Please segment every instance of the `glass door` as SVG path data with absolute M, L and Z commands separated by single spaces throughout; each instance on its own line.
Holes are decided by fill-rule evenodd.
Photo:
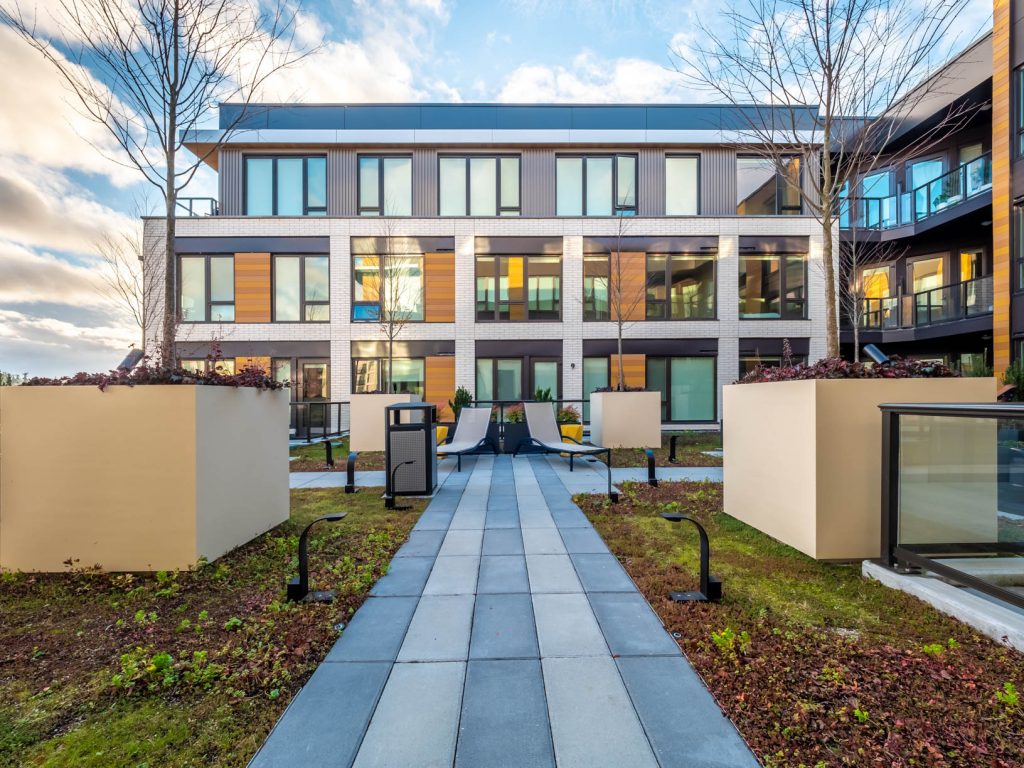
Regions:
M 918 220 L 926 217 L 932 213 L 934 208 L 942 202 L 940 198 L 943 185 L 930 183 L 943 175 L 944 165 L 942 158 L 933 158 L 913 163 L 910 168 L 910 185 L 914 195 L 915 216 Z
M 945 303 L 942 288 L 944 284 L 944 256 L 939 256 L 916 260 L 909 264 L 910 278 L 914 298 L 915 324 L 920 325 L 928 324 L 937 320 L 941 319 L 943 308 Z
M 531 390 L 530 397 L 534 397 L 538 391 L 550 394 L 551 399 L 555 400 L 559 399 L 559 389 L 558 362 L 554 360 L 531 360 L 532 373 Z

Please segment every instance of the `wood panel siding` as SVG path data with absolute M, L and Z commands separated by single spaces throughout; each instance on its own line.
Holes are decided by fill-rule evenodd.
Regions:
M 443 323 L 455 323 L 455 262 L 454 253 L 424 253 L 424 275 L 425 287 L 424 316 L 426 322 Z
M 268 375 L 270 374 L 271 360 L 270 356 L 250 356 L 246 357 L 235 357 L 235 370 L 239 372 L 246 368 L 258 368 Z
M 646 387 L 646 354 L 622 354 L 624 384 L 628 387 Z M 618 355 L 610 355 L 609 382 L 613 388 L 618 386 Z
M 243 205 L 243 186 L 244 182 L 243 163 L 241 150 L 228 148 L 222 148 L 219 153 L 218 167 L 219 199 L 220 214 L 227 216 L 236 216 L 244 214 Z
M 1011 360 L 1010 326 L 1011 322 L 1011 122 L 1012 111 L 1011 84 L 1013 73 L 1011 66 L 1011 0 L 995 0 L 993 12 L 992 145 L 993 184 L 992 190 L 993 282 L 993 366 L 997 375 L 1002 375 Z
M 425 358 L 425 389 L 424 402 L 436 404 L 437 410 L 437 417 L 439 421 L 454 421 L 454 415 L 447 402 L 454 397 L 455 387 L 455 356 L 430 356 Z
M 705 216 L 736 215 L 736 153 L 734 149 L 714 147 L 701 150 L 700 173 L 700 214 Z
M 271 253 L 236 253 L 234 257 L 235 285 L 235 323 L 266 323 L 271 321 Z
M 612 253 L 610 262 L 612 294 L 611 301 L 612 320 L 621 311 L 623 320 L 631 322 L 644 320 L 646 309 L 645 305 L 646 291 L 646 252 L 623 252 L 620 254 Z M 621 257 L 621 299 L 615 296 L 616 279 L 620 272 L 616 262 Z

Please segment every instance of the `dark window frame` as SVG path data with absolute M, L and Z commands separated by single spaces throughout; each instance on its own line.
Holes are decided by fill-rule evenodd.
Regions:
M 275 253 L 271 255 L 271 279 L 270 283 L 271 301 L 271 322 L 275 324 L 321 324 L 330 323 L 330 277 L 331 271 L 330 258 L 324 254 L 309 254 Z M 287 258 L 298 258 L 300 266 L 299 271 L 299 320 L 277 320 L 277 261 L 278 257 Z M 306 263 L 309 258 L 327 258 L 327 269 L 328 299 L 324 301 L 307 301 L 305 292 L 306 284 Z M 306 306 L 327 306 L 327 320 L 306 320 Z
M 611 275 L 610 254 L 590 253 L 583 253 L 583 300 L 583 322 L 608 322 L 612 321 L 611 293 L 610 289 Z M 608 286 L 608 309 L 607 316 L 602 316 L 592 308 L 594 303 L 591 299 L 589 307 L 588 304 L 587 281 L 587 260 L 594 262 L 601 259 L 606 267 Z
M 385 376 L 384 367 L 388 362 L 388 357 L 384 356 L 352 356 L 350 365 L 351 369 L 352 394 L 368 394 L 364 392 L 357 392 L 355 389 L 356 373 L 356 366 L 359 361 L 377 361 L 378 365 L 376 389 L 369 392 L 384 392 L 384 378 Z M 422 391 L 421 396 L 425 396 L 427 383 L 426 356 L 394 356 L 391 360 L 405 360 L 420 361 L 423 366 Z
M 769 253 L 753 250 L 745 251 L 741 249 L 737 260 L 742 260 L 744 256 L 776 256 L 780 258 L 780 283 L 779 294 L 780 316 L 776 318 L 747 316 L 745 317 L 743 312 L 739 310 L 738 317 L 740 321 L 764 321 L 771 322 L 808 320 L 809 272 L 809 255 L 805 253 L 793 252 Z M 788 300 L 786 296 L 787 290 L 786 280 L 785 257 L 798 256 L 802 259 L 803 269 L 803 280 L 804 298 L 797 300 Z M 785 311 L 787 301 L 799 301 L 803 311 L 800 316 L 787 315 Z M 738 282 L 737 287 L 737 302 L 740 301 L 739 290 L 741 286 Z M 741 267 L 738 263 L 737 277 L 741 271 Z
M 664 160 L 665 186 L 665 203 L 666 211 L 664 215 L 667 217 L 678 217 L 697 216 L 702 215 L 702 198 L 701 191 L 702 169 L 701 155 L 698 153 L 666 153 Z M 668 159 L 696 159 L 697 163 L 696 186 L 696 195 L 697 209 L 694 214 L 671 214 L 667 213 L 668 203 Z
M 645 274 L 644 321 L 657 322 L 700 322 L 717 320 L 718 256 L 717 251 L 705 253 L 645 253 Z M 671 289 L 672 261 L 677 257 L 684 259 L 688 258 L 692 259 L 701 257 L 710 258 L 712 265 L 712 302 L 711 315 L 706 317 L 672 317 L 671 312 Z M 651 317 L 649 313 L 650 303 L 648 299 L 647 292 L 650 287 L 650 272 L 649 265 L 652 257 L 666 257 L 665 274 L 666 299 L 663 303 L 662 317 Z
M 414 214 L 414 184 L 411 179 L 412 173 L 413 155 L 406 153 L 359 153 L 356 158 L 356 216 L 371 216 L 399 218 L 411 218 Z M 384 158 L 393 159 L 408 159 L 410 163 L 409 214 L 384 214 Z M 376 206 L 362 206 L 362 175 L 360 169 L 360 161 L 368 158 L 373 158 L 377 160 L 377 181 L 378 201 Z
M 519 401 L 532 400 L 536 387 L 533 367 L 535 362 L 553 362 L 557 364 L 557 392 L 552 392 L 552 396 L 556 401 L 560 398 L 563 387 L 563 360 L 561 356 L 547 355 L 526 355 L 483 356 L 474 356 L 474 385 L 478 392 L 479 388 L 477 363 L 483 360 L 491 360 L 491 377 L 492 389 L 496 389 L 498 361 L 514 360 L 520 362 L 520 380 L 519 387 L 521 395 Z
M 350 277 L 349 294 L 351 298 L 350 307 L 350 322 L 358 324 L 380 323 L 380 301 L 355 300 L 355 288 L 356 280 L 355 259 L 361 257 L 372 257 L 378 259 L 378 265 L 377 269 L 380 280 L 379 292 L 383 290 L 383 261 L 380 254 L 352 253 L 350 257 Z M 426 266 L 425 253 L 393 253 L 390 257 L 416 257 L 420 258 L 421 292 L 420 302 L 423 308 L 423 317 L 419 319 L 411 318 L 402 320 L 402 324 L 419 324 L 426 323 Z M 356 307 L 377 307 L 376 317 L 370 319 L 356 318 Z
M 437 214 L 439 218 L 508 218 L 521 215 L 522 203 L 522 153 L 444 153 L 437 156 Z M 470 159 L 494 159 L 496 163 L 496 213 L 492 215 L 488 214 L 471 214 L 471 192 Z M 465 214 L 441 214 L 441 163 L 442 159 L 464 159 L 465 189 Z M 514 207 L 502 205 L 501 190 L 501 159 L 516 159 L 518 169 L 517 180 L 519 205 Z
M 651 360 L 665 360 L 665 382 L 666 386 L 665 399 L 660 401 L 664 415 L 662 419 L 663 423 L 680 424 L 709 424 L 718 422 L 719 400 L 719 388 L 718 384 L 719 372 L 719 355 L 691 354 L 687 355 L 647 355 L 644 362 L 645 366 L 645 383 L 647 390 L 660 392 L 649 379 L 647 366 Z M 671 360 L 676 359 L 691 359 L 712 359 L 713 363 L 712 384 L 712 418 L 704 420 L 675 420 L 671 418 L 671 393 L 672 385 Z
M 1013 86 L 1014 137 L 1015 141 L 1014 154 L 1016 158 L 1024 158 L 1024 64 L 1013 70 L 1014 88 Z
M 775 212 L 771 214 L 739 214 L 737 210 L 736 215 L 745 216 L 804 216 L 802 192 L 798 193 L 800 202 L 798 206 L 782 206 L 780 190 L 789 188 L 788 184 L 783 177 L 771 160 L 775 176 Z M 795 153 L 782 155 L 782 157 L 799 160 L 799 186 L 802 191 L 806 163 L 804 156 Z M 764 157 L 755 154 L 739 153 L 737 157 L 737 161 L 741 159 L 757 159 L 764 160 Z M 739 172 L 739 166 L 737 162 L 736 169 L 737 176 Z M 737 209 L 740 201 L 736 202 Z
M 561 323 L 563 319 L 564 254 L 474 254 L 474 322 L 483 323 L 554 322 Z M 481 275 L 479 268 L 479 259 L 494 259 L 494 276 L 496 291 L 499 284 L 501 259 L 524 258 L 523 278 L 524 282 L 524 299 L 522 303 L 524 310 L 524 318 L 520 320 L 507 319 L 499 317 L 501 303 L 495 295 L 493 317 L 481 317 L 481 311 L 478 306 L 477 291 L 477 281 Z M 558 288 L 558 318 L 543 317 L 531 318 L 530 313 L 529 281 L 530 275 L 529 263 L 531 258 L 552 257 L 556 255 L 559 261 Z M 509 301 L 508 305 L 520 303 Z
M 177 254 L 176 265 L 177 270 L 176 281 L 176 308 L 178 322 L 189 325 L 212 324 L 234 324 L 237 320 L 211 320 L 213 306 L 230 306 L 235 307 L 237 298 L 234 293 L 234 254 L 229 253 L 207 254 L 195 254 L 183 253 Z M 182 278 L 183 274 L 181 266 L 182 259 L 204 258 L 204 293 L 205 297 L 204 320 L 184 320 L 182 312 L 181 304 L 182 294 Z M 231 258 L 233 282 L 232 294 L 233 298 L 231 302 L 221 301 L 212 301 L 211 296 L 211 260 L 217 258 Z
M 327 164 L 328 160 L 326 154 L 244 154 L 242 159 L 243 169 L 242 192 L 243 196 L 242 207 L 245 216 L 264 216 L 268 214 L 248 214 L 248 160 L 253 159 L 267 159 L 272 160 L 271 193 L 272 211 L 271 216 L 278 216 L 278 165 L 277 161 L 283 159 L 303 159 L 302 191 L 303 205 L 303 212 L 301 216 L 309 216 L 318 217 L 327 215 L 329 191 L 327 181 Z M 325 193 L 324 206 L 309 207 L 309 174 L 308 163 L 310 159 L 324 159 Z M 291 217 L 295 214 L 286 214 Z
M 638 210 L 639 192 L 638 188 L 639 174 L 639 153 L 625 152 L 603 153 L 557 153 L 555 162 L 556 217 L 588 217 L 607 218 L 625 216 L 639 216 Z M 612 213 L 609 215 L 587 214 L 587 162 L 589 158 L 600 159 L 612 158 L 612 174 L 611 207 Z M 558 160 L 563 158 L 582 158 L 581 181 L 581 214 L 557 214 Z M 628 157 L 634 161 L 633 190 L 634 202 L 632 206 L 622 206 L 618 205 L 619 192 L 618 157 Z
M 1015 276 L 1012 282 L 1012 289 L 1014 293 L 1024 293 L 1024 200 L 1013 201 L 1011 208 L 1011 253 Z
M 783 358 L 782 354 L 771 354 L 763 355 L 741 353 L 738 357 L 739 365 L 738 364 L 739 377 L 742 378 L 753 370 L 749 371 L 743 371 L 744 361 L 755 361 L 755 365 L 761 365 L 762 368 L 773 367 L 782 367 L 783 363 Z M 791 364 L 795 366 L 806 362 L 806 355 L 793 354 L 790 356 Z M 764 360 L 776 361 L 778 362 L 767 365 L 763 365 Z

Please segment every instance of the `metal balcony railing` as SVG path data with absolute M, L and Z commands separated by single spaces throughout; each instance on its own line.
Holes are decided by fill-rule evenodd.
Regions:
M 913 294 L 882 298 L 862 298 L 859 319 L 860 328 L 867 330 L 891 330 L 926 326 L 991 314 L 993 310 L 993 278 L 989 275 L 968 281 L 952 284 Z
M 991 153 L 986 153 L 911 191 L 883 197 L 850 197 L 841 199 L 838 215 L 841 229 L 886 230 L 919 222 L 956 206 L 991 189 L 992 183 L 992 170 Z
M 209 197 L 177 197 L 175 203 L 175 215 L 181 217 L 194 217 L 215 216 L 219 215 L 219 209 L 217 199 Z

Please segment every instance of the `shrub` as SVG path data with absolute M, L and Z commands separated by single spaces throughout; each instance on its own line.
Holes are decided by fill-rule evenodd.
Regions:
M 452 411 L 456 420 L 458 419 L 462 407 L 470 407 L 474 399 L 472 394 L 467 388 L 459 386 L 456 391 L 453 399 L 449 400 L 448 404 Z
M 1017 402 L 1024 401 L 1024 364 L 1019 360 L 1015 360 L 1006 370 L 1003 376 L 1003 384 L 1014 388 L 1001 395 L 1000 399 Z
M 537 388 L 535 391 L 533 399 L 540 402 L 553 402 L 553 397 L 550 388 L 541 389 Z
M 130 370 L 113 370 L 106 373 L 78 373 L 72 376 L 54 378 L 34 377 L 24 382 L 24 386 L 97 386 L 101 391 L 112 385 L 140 386 L 145 385 L 197 385 L 235 387 L 249 387 L 261 390 L 281 390 L 286 384 L 275 380 L 259 367 L 247 367 L 233 374 L 221 374 L 218 370 L 200 371 L 191 371 L 180 368 L 157 366 L 146 361 Z
M 891 379 L 914 378 L 941 378 L 956 377 L 960 375 L 943 364 L 902 359 L 895 355 L 886 364 L 869 364 L 846 361 L 840 358 L 826 358 L 812 364 L 801 364 L 776 367 L 757 367 L 737 382 L 741 384 L 786 381 L 824 379 Z
M 559 409 L 556 415 L 556 421 L 560 424 L 577 424 L 581 423 L 579 412 L 572 406 L 569 406 Z
M 504 419 L 505 423 L 523 423 L 525 420 L 525 410 L 523 404 L 517 404 L 504 408 Z

